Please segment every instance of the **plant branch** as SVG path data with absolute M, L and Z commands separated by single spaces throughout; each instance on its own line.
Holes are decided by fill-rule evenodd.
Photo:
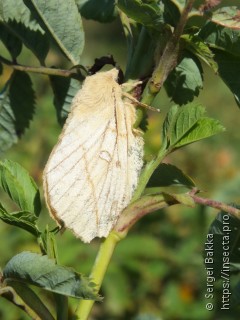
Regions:
M 15 70 L 29 72 L 42 74 L 47 75 L 51 75 L 65 77 L 70 77 L 79 79 L 79 74 L 80 74 L 78 66 L 72 69 L 69 70 L 61 69 L 50 68 L 42 66 L 38 67 L 33 67 L 14 63 L 1 56 L 0 57 L 0 62 L 11 67 Z
M 189 0 L 186 4 L 183 10 L 179 21 L 175 29 L 167 43 L 158 63 L 158 64 L 153 73 L 151 78 L 148 83 L 145 89 L 143 100 L 144 103 L 151 104 L 151 103 L 156 95 L 160 90 L 163 84 L 167 78 L 169 74 L 176 66 L 178 62 L 181 51 L 180 42 L 180 38 L 183 32 L 188 19 L 189 14 L 195 1 L 196 0 Z
M 240 210 L 232 206 L 226 204 L 222 202 L 213 200 L 212 199 L 204 198 L 200 197 L 196 195 L 196 189 L 194 189 L 188 193 L 194 201 L 195 203 L 211 207 L 216 209 L 221 210 L 230 214 L 234 216 L 239 219 L 240 219 Z

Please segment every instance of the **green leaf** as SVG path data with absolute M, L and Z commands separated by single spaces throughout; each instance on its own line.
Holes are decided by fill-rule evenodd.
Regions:
M 24 303 L 25 304 L 21 303 L 21 301 L 17 296 L 9 300 L 19 307 L 27 312 L 29 307 L 36 313 L 35 318 L 37 314 L 38 315 L 40 319 L 49 320 L 54 320 L 54 318 L 51 314 L 47 308 L 33 290 L 31 289 L 23 283 L 19 282 L 15 282 L 11 283 L 9 280 L 9 284 L 11 284 L 16 294 L 21 298 Z M 8 296 L 12 297 L 12 294 Z M 32 316 L 32 313 L 28 315 Z M 12 288 L 10 287 L 5 287 L 8 288 Z M 27 304 L 27 309 L 26 307 Z
M 180 17 L 180 13 L 182 10 L 178 4 L 176 5 L 175 1 L 163 0 L 159 4 L 163 12 L 164 23 L 169 24 L 175 27 L 176 27 Z
M 81 275 L 72 269 L 55 264 L 54 260 L 50 259 L 46 256 L 43 256 L 39 254 L 28 252 L 22 252 L 11 259 L 7 264 L 3 270 L 3 278 L 8 284 L 8 280 L 16 282 L 25 282 L 25 283 L 37 286 L 49 291 L 60 294 L 77 298 L 84 299 L 95 300 L 100 301 L 101 299 L 96 292 L 94 288 L 95 286 L 88 278 Z
M 47 309 L 33 291 L 22 284 L 19 284 L 19 289 L 18 295 L 14 288 L 12 288 L 14 287 L 1 285 L 0 290 L 0 295 L 28 314 L 31 319 L 41 319 L 52 320 L 54 319 L 51 315 Z M 24 300 L 20 297 L 19 292 L 24 296 L 24 295 L 28 295 L 30 299 L 29 300 L 29 305 L 26 304 Z M 33 311 L 33 309 L 36 309 L 36 312 Z
M 240 81 L 240 57 L 237 57 L 233 55 L 231 55 L 225 52 L 215 50 L 215 59 L 218 64 L 218 68 L 219 74 L 222 79 L 231 91 L 233 94 L 239 106 L 240 106 L 240 89 L 239 85 Z
M 163 17 L 163 13 L 160 7 L 155 1 L 147 3 L 141 0 L 119 0 L 117 5 L 128 17 L 143 25 L 150 27 L 152 27 L 158 30 L 161 29 L 163 22 L 164 22 Z
M 11 213 L 11 214 L 6 211 L 0 203 L 0 219 L 7 224 L 15 226 L 25 230 L 29 232 L 33 235 L 37 237 L 41 234 L 40 233 L 36 225 L 36 216 L 29 212 L 23 211 Z
M 35 107 L 35 94 L 32 87 L 32 83 L 30 78 L 28 74 L 24 72 L 14 71 L 12 74 L 10 79 L 3 90 L 0 95 L 0 153 L 10 148 L 13 144 L 17 142 L 19 137 L 23 134 L 26 128 L 28 128 L 31 119 L 32 119 Z
M 9 21 L 6 25 L 10 32 L 14 35 L 37 57 L 41 64 L 43 64 L 49 50 L 49 42 L 46 34 L 42 34 L 39 30 L 34 31 L 27 27 L 23 24 L 15 21 Z
M 69 113 L 72 101 L 77 92 L 81 87 L 80 82 L 74 79 L 64 78 L 63 78 L 55 76 L 51 76 L 50 79 L 52 87 L 54 94 L 54 105 L 56 109 L 58 121 L 61 125 L 63 125 Z
M 155 171 L 148 183 L 148 187 L 164 187 L 176 185 L 179 186 L 185 186 L 189 188 L 191 188 L 195 186 L 195 184 L 193 180 L 182 171 L 180 169 L 173 165 L 164 163 L 161 163 Z
M 203 81 L 202 73 L 202 69 L 201 65 L 197 59 L 193 56 L 189 56 L 184 57 L 180 63 L 169 75 L 167 79 L 164 84 L 167 93 L 172 100 L 176 103 L 180 105 L 185 104 L 192 101 L 194 97 L 199 95 L 199 92 L 202 87 L 202 79 Z
M 177 143 L 175 143 L 175 147 L 179 148 L 183 146 L 200 140 L 206 138 L 211 137 L 211 136 L 224 131 L 224 127 L 220 124 L 218 120 L 213 119 L 209 118 L 206 117 L 198 120 L 195 125 L 190 128 L 188 132 L 186 131 L 185 135 L 182 135 L 181 134 L 183 134 L 183 130 L 181 133 L 181 128 L 180 130 L 180 136 L 178 136 L 179 139 Z M 182 125 L 179 122 L 180 126 Z M 177 138 L 177 137 L 174 137 L 174 139 Z M 183 127 L 184 129 L 184 124 Z
M 14 34 L 10 33 L 8 29 L 4 24 L 0 23 L 0 38 L 3 43 L 9 52 L 12 57 L 12 58 L 14 61 L 21 52 L 22 48 L 22 44 L 21 42 Z
M 193 103 L 191 103 L 181 107 L 173 106 L 170 110 L 163 125 L 163 140 L 166 146 L 166 147 L 170 147 L 170 151 L 175 149 L 191 143 L 211 136 L 220 132 L 225 131 L 223 127 L 217 120 L 205 117 L 205 109 L 201 105 L 197 105 Z
M 28 48 L 34 53 L 41 63 L 43 63 L 45 59 L 49 49 L 49 44 L 47 36 L 44 34 L 44 30 L 40 26 L 32 13 L 22 0 L 17 1 L 13 0 L 0 0 L 0 19 L 11 34 L 16 37 Z
M 223 7 L 211 12 L 210 17 L 211 21 L 212 21 L 217 24 L 219 24 L 223 26 L 228 28 L 240 30 L 240 17 L 239 8 L 236 6 L 230 6 L 226 7 Z
M 21 210 L 33 213 L 38 216 L 41 210 L 40 194 L 38 189 L 33 179 L 29 175 L 27 171 L 17 163 L 9 160 L 5 160 L 0 163 L 0 185 L 3 189 L 8 195 L 21 209 Z
M 170 2 L 171 2 L 178 8 L 179 12 L 182 12 L 186 3 L 186 1 L 184 0 L 170 0 Z
M 74 0 L 50 0 L 46 2 L 39 0 L 31 0 L 31 3 L 34 7 L 45 29 L 68 59 L 75 65 L 79 64 L 80 60 L 80 56 L 83 50 L 84 44 L 84 34 L 83 30 L 81 17 L 78 11 L 77 5 Z
M 240 32 L 238 31 L 222 27 L 222 26 L 209 22 L 202 28 L 198 35 L 199 39 L 200 38 L 207 44 L 211 47 L 217 49 L 224 51 L 239 57 L 240 55 Z
M 163 143 L 165 143 L 167 147 L 167 145 L 167 141 L 169 141 L 173 127 L 175 123 L 179 110 L 179 109 L 178 105 L 172 105 L 167 114 L 163 123 L 162 130 Z
M 213 72 L 217 72 L 217 64 L 214 60 L 214 55 L 212 51 L 209 48 L 201 39 L 201 38 L 195 35 L 185 34 L 186 35 L 182 35 L 181 39 L 184 43 L 185 49 L 189 50 L 192 53 L 196 56 L 203 61 L 215 71 Z
M 5 22 L 14 21 L 14 19 L 17 23 L 21 23 L 23 24 L 30 29 L 34 31 L 40 31 L 43 35 L 44 31 L 43 30 L 36 20 L 32 13 L 26 5 L 25 6 L 24 0 L 17 0 L 19 1 L 11 0 L 0 0 L 0 21 Z
M 89 19 L 90 19 L 104 23 L 113 21 L 116 17 L 117 16 L 117 12 L 115 2 L 115 0 L 76 0 L 76 3 L 81 14 L 84 18 Z

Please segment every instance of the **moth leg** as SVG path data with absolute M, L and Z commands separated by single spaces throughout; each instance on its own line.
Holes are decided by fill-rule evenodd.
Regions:
M 144 82 L 142 81 L 138 81 L 134 82 L 128 82 L 121 84 L 121 86 L 126 88 L 127 87 L 131 87 L 131 89 L 132 89 L 138 86 L 139 85 L 140 85 Z
M 135 104 L 145 108 L 151 110 L 151 111 L 160 112 L 160 109 L 157 109 L 150 106 L 146 104 L 139 101 L 131 95 L 129 93 L 123 92 L 122 91 L 123 96 L 124 96 L 130 100 L 131 101 L 135 103 Z

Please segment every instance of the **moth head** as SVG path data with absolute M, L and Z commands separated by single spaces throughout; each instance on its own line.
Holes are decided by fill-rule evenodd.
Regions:
M 110 70 L 102 73 L 102 75 L 103 75 L 107 78 L 105 79 L 111 81 L 114 80 L 116 82 L 118 82 L 118 78 L 119 70 L 115 68 L 114 68 Z
M 90 92 L 94 91 L 99 92 L 103 92 L 113 86 L 118 85 L 118 76 L 119 70 L 115 68 L 112 69 L 108 71 L 99 72 L 93 75 L 86 77 L 85 81 L 85 85 L 82 90 L 86 89 L 86 90 Z

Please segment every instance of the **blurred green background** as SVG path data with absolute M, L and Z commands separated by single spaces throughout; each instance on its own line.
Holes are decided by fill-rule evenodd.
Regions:
M 131 319 L 136 320 L 140 314 L 148 314 L 165 320 L 237 319 L 237 311 L 225 312 L 220 310 L 220 285 L 216 285 L 215 306 L 214 311 L 207 311 L 205 306 L 208 301 L 203 297 L 206 292 L 206 278 L 202 255 L 207 229 L 217 212 L 213 210 L 200 207 L 192 209 L 181 206 L 175 206 L 163 211 L 154 213 L 144 218 L 132 229 L 127 238 L 118 245 L 104 282 L 101 293 L 105 298 L 103 303 L 96 304 L 91 319 L 104 319 L 108 320 Z M 209 115 L 219 120 L 227 129 L 225 133 L 183 148 L 167 158 L 166 162 L 174 164 L 183 170 L 194 179 L 198 187 L 205 192 L 204 196 L 227 202 L 240 202 L 240 177 L 239 160 L 240 156 L 239 139 L 240 112 L 230 92 L 218 76 L 214 74 L 208 68 L 204 68 L 204 88 L 196 100 L 206 106 Z M 35 117 L 30 127 L 19 143 L 11 148 L 4 157 L 18 162 L 28 170 L 40 187 L 42 184 L 42 171 L 52 148 L 56 142 L 61 129 L 57 123 L 53 102 L 53 96 L 47 76 L 31 74 L 37 96 Z M 119 22 L 104 25 L 89 21 L 84 21 L 86 36 L 86 45 L 82 60 L 83 65 L 90 66 L 94 63 L 94 59 L 111 53 L 119 65 L 124 69 L 126 58 L 126 49 L 124 36 Z M 89 245 L 82 244 L 80 240 L 75 239 L 69 232 L 57 236 L 60 263 L 75 268 L 80 272 L 89 274 L 99 246 L 99 241 L 95 241 Z M 25 250 L 39 252 L 35 239 L 23 231 L 0 222 L 0 266 L 4 267 L 5 263 L 15 254 Z M 149 123 L 146 135 L 145 156 L 150 159 L 157 151 L 160 145 L 161 123 L 171 103 L 163 89 L 154 103 L 162 110 L 161 114 L 149 112 Z M 13 320 L 27 319 L 25 314 L 5 300 L 0 299 L 0 319 Z M 48 66 L 69 67 L 65 60 L 52 50 L 48 58 Z M 37 62 L 29 51 L 25 51 L 18 63 L 36 66 Z M 47 221 L 53 228 L 55 225 L 44 208 L 40 221 L 40 226 L 44 226 Z M 12 69 L 5 68 L 3 77 L 1 77 L 1 87 L 8 77 Z M 72 298 L 71 303 L 73 310 L 78 302 Z M 46 301 L 53 308 L 50 295 Z M 3 55 L 8 58 L 4 48 L 0 48 Z M 1 199 L 5 199 L 5 195 L 1 193 Z M 150 319 L 150 315 L 140 319 Z

